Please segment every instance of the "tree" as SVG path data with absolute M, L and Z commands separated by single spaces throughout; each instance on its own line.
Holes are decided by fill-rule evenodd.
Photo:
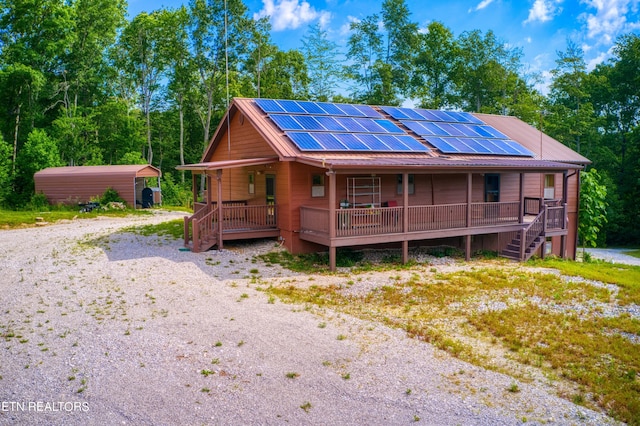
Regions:
M 140 107 L 146 119 L 147 147 L 147 160 L 150 165 L 153 161 L 153 151 L 151 133 L 151 112 L 152 104 L 156 99 L 161 86 L 162 80 L 170 63 L 169 56 L 172 34 L 175 34 L 175 13 L 167 10 L 158 10 L 150 14 L 142 13 L 136 16 L 124 30 L 119 40 L 120 48 L 124 55 L 119 57 L 120 61 L 117 65 L 127 73 L 136 86 L 140 101 Z
M 316 24 L 309 27 L 308 32 L 302 39 L 303 46 L 302 51 L 308 69 L 309 87 L 309 99 L 317 101 L 327 101 L 332 100 L 336 92 L 341 74 L 338 46 L 337 44 L 328 40 L 326 31 L 321 29 L 320 24 Z
M 34 174 L 38 171 L 48 167 L 57 167 L 62 165 L 58 151 L 58 147 L 53 139 L 49 137 L 45 131 L 41 129 L 34 129 L 28 136 L 27 141 L 18 156 L 17 161 L 16 186 L 19 190 L 17 192 L 24 197 L 28 196 L 34 192 Z
M 451 30 L 439 22 L 435 21 L 429 24 L 425 32 L 418 35 L 418 45 L 410 88 L 410 95 L 418 100 L 421 107 L 437 109 L 450 107 L 457 103 L 457 96 L 454 78 L 454 71 L 456 63 L 456 58 L 459 53 L 459 48 Z
M 463 32 L 457 40 L 460 51 L 454 72 L 456 85 L 460 98 L 459 108 L 470 111 L 503 114 L 508 112 L 506 106 L 505 98 L 512 90 L 513 85 L 518 81 L 518 70 L 520 66 L 521 51 L 517 49 L 508 49 L 505 43 L 498 39 L 492 31 L 487 31 L 484 35 L 478 30 Z
M 11 192 L 13 185 L 12 161 L 11 156 L 12 150 L 10 145 L 4 141 L 4 139 L 0 134 L 0 207 L 6 204 L 8 197 Z
M 607 187 L 601 183 L 602 179 L 595 168 L 589 171 L 581 173 L 580 200 L 579 225 L 578 231 L 580 240 L 582 242 L 583 248 L 588 245 L 592 247 L 596 247 L 598 238 L 598 234 L 607 221 L 607 205 L 606 201 L 607 193 Z
M 171 64 L 169 68 L 169 81 L 167 94 L 170 101 L 175 104 L 178 110 L 179 132 L 179 157 L 181 166 L 185 164 L 185 135 L 184 110 L 189 98 L 196 79 L 191 53 L 189 51 L 187 27 L 189 18 L 187 9 L 182 7 L 176 11 L 175 20 L 176 18 L 175 37 L 170 40 L 168 55 L 171 59 Z M 181 174 L 182 180 L 184 183 L 184 170 Z
M 375 66 L 383 52 L 382 40 L 382 36 L 378 30 L 378 16 L 374 14 L 365 18 L 361 21 L 351 23 L 350 28 L 352 32 L 348 40 L 348 48 L 347 57 L 352 63 L 345 67 L 345 75 L 356 83 L 352 91 L 352 95 L 358 102 L 371 103 L 377 78 Z
M 252 22 L 246 18 L 247 9 L 241 0 L 192 0 L 190 4 L 190 17 L 189 34 L 193 55 L 193 64 L 198 76 L 198 84 L 194 91 L 199 95 L 194 104 L 200 118 L 203 130 L 203 152 L 208 144 L 210 138 L 212 119 L 215 113 L 222 115 L 228 104 L 227 89 L 231 94 L 231 87 L 235 84 L 233 80 L 237 81 L 240 60 L 246 52 L 245 46 L 250 38 Z
M 591 139 L 590 134 L 595 127 L 595 119 L 594 112 L 587 89 L 589 82 L 589 77 L 586 71 L 586 65 L 584 61 L 582 49 L 574 43 L 568 40 L 566 52 L 558 52 L 558 58 L 556 62 L 556 67 L 552 72 L 553 80 L 550 87 L 547 128 L 556 139 L 580 153 L 582 149 L 582 141 Z
M 6 118 L 11 127 L 10 134 L 12 135 L 13 147 L 12 159 L 15 172 L 15 162 L 17 157 L 20 139 L 20 133 L 23 121 L 23 116 L 26 112 L 28 117 L 37 114 L 37 109 L 35 105 L 41 91 L 45 84 L 44 76 L 38 71 L 28 66 L 20 64 L 12 64 L 5 69 L 0 71 L 0 88 L 5 105 L 9 106 L 9 112 Z

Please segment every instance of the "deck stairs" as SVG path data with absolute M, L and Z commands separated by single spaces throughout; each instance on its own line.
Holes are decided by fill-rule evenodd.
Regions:
M 547 209 L 543 209 L 535 218 L 535 219 L 520 231 L 517 234 L 507 246 L 506 248 L 501 251 L 500 256 L 520 261 L 527 261 L 536 253 L 538 249 L 546 241 L 545 233 L 546 213 Z
M 521 238 L 522 232 L 518 232 L 518 235 L 508 244 L 506 248 L 501 251 L 500 255 L 503 257 L 515 260 L 521 261 L 525 261 L 529 260 L 538 249 L 545 241 L 545 236 L 540 235 L 533 240 L 524 250 L 524 258 L 521 258 L 521 252 L 522 240 Z

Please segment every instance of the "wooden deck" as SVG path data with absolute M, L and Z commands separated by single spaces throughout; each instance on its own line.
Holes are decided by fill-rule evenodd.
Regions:
M 567 235 L 566 205 L 527 202 L 521 215 L 521 202 L 459 203 L 455 204 L 410 206 L 406 209 L 401 207 L 329 209 L 304 206 L 300 208 L 300 239 L 331 247 L 338 247 L 423 240 L 451 237 L 526 231 L 530 234 L 534 232 L 539 236 Z M 185 244 L 195 252 L 204 251 L 216 245 L 221 246 L 225 240 L 277 237 L 279 233 L 276 205 L 247 205 L 241 202 L 228 202 L 222 204 L 222 211 L 214 204 L 199 204 L 195 214 L 185 218 Z M 531 231 L 531 225 L 534 220 L 543 221 Z M 330 223 L 336 224 L 333 230 Z
M 335 210 L 335 230 L 330 229 L 331 210 L 311 207 L 301 207 L 301 239 L 328 246 L 339 247 L 343 246 L 442 238 L 458 236 L 521 231 L 536 216 L 520 214 L 520 203 L 516 202 L 484 203 L 409 206 L 406 213 L 404 207 L 354 208 Z M 548 235 L 566 235 L 566 206 L 546 207 L 546 218 Z
M 223 203 L 221 211 L 215 204 L 208 204 L 201 203 L 196 206 L 194 215 L 184 218 L 184 224 L 185 246 L 196 252 L 204 251 L 216 245 L 221 246 L 223 241 L 230 240 L 272 237 L 278 237 L 279 231 L 277 224 L 277 205 L 249 205 L 239 202 L 231 202 L 227 204 Z

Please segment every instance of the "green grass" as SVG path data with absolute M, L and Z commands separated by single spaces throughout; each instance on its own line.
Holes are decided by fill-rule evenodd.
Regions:
M 87 213 L 79 213 L 78 209 L 64 208 L 53 208 L 49 211 L 20 211 L 0 210 L 0 229 L 9 229 L 29 227 L 35 226 L 37 216 L 42 218 L 47 222 L 52 223 L 62 220 L 95 218 L 99 216 L 103 216 L 122 217 L 133 214 L 150 214 L 150 212 L 143 210 L 132 210 L 134 209 L 102 211 L 97 210 Z
M 640 320 L 625 314 L 617 316 L 602 316 L 602 306 L 622 305 L 640 300 L 639 268 L 620 265 L 545 260 L 527 263 L 529 267 L 556 268 L 566 274 L 618 285 L 618 292 L 606 287 L 580 282 L 568 282 L 555 274 L 526 271 L 521 268 L 501 268 L 490 261 L 486 267 L 480 261 L 469 270 L 443 274 L 433 270 L 414 274 L 408 279 L 399 279 L 363 295 L 347 295 L 342 285 L 313 286 L 301 288 L 295 286 L 271 287 L 266 291 L 285 302 L 319 306 L 405 330 L 411 336 L 430 343 L 454 356 L 483 367 L 511 374 L 517 381 L 529 378 L 526 368 L 536 368 L 553 380 L 570 381 L 578 392 L 564 395 L 567 399 L 592 408 L 598 407 L 619 420 L 632 424 L 640 424 L 640 360 L 637 341 L 640 337 Z M 514 361 L 523 366 L 520 370 L 507 367 L 506 360 Z M 519 389 L 515 384 L 508 391 L 516 393 Z M 578 314 L 574 309 L 575 305 L 584 308 Z M 495 353 L 501 353 L 504 360 L 497 359 Z
M 175 239 L 180 239 L 184 237 L 184 223 L 183 219 L 175 219 L 177 220 L 166 221 L 158 224 L 127 227 L 123 229 L 123 232 L 129 232 L 145 236 L 149 236 L 154 235 L 171 237 Z
M 620 294 L 618 297 L 618 302 L 624 305 L 633 304 L 640 304 L 640 266 L 625 265 L 599 261 L 585 262 L 578 262 L 556 259 L 538 260 L 531 263 L 535 265 L 559 269 L 564 275 L 579 276 L 592 280 L 600 281 L 604 283 L 617 284 L 620 288 Z
M 640 249 L 633 249 L 635 250 L 624 251 L 624 254 L 627 255 L 632 256 L 638 258 L 640 258 Z

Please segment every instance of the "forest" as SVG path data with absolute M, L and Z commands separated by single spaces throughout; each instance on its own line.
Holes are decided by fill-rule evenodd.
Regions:
M 598 238 L 598 244 L 626 245 L 640 242 L 640 229 L 634 222 L 640 215 L 640 125 L 640 35 L 628 33 L 617 39 L 609 60 L 588 71 L 580 46 L 568 39 L 566 51 L 556 52 L 556 62 L 545 94 L 538 89 L 542 77 L 528 71 L 519 50 L 489 31 L 473 30 L 455 34 L 443 22 L 433 21 L 424 29 L 414 22 L 404 0 L 383 0 L 379 11 L 353 23 L 344 47 L 336 44 L 318 24 L 308 27 L 299 49 L 283 51 L 271 40 L 269 19 L 253 20 L 242 0 L 193 0 L 179 9 L 162 8 L 128 18 L 126 0 L 0 0 L 0 193 L 0 206 L 10 209 L 24 208 L 34 199 L 33 173 L 49 166 L 149 163 L 163 170 L 163 195 L 166 203 L 187 204 L 190 177 L 176 171 L 176 165 L 198 162 L 232 97 L 259 97 L 391 105 L 409 104 L 425 108 L 458 110 L 517 116 L 589 158 L 602 186 L 606 187 L 607 221 Z

